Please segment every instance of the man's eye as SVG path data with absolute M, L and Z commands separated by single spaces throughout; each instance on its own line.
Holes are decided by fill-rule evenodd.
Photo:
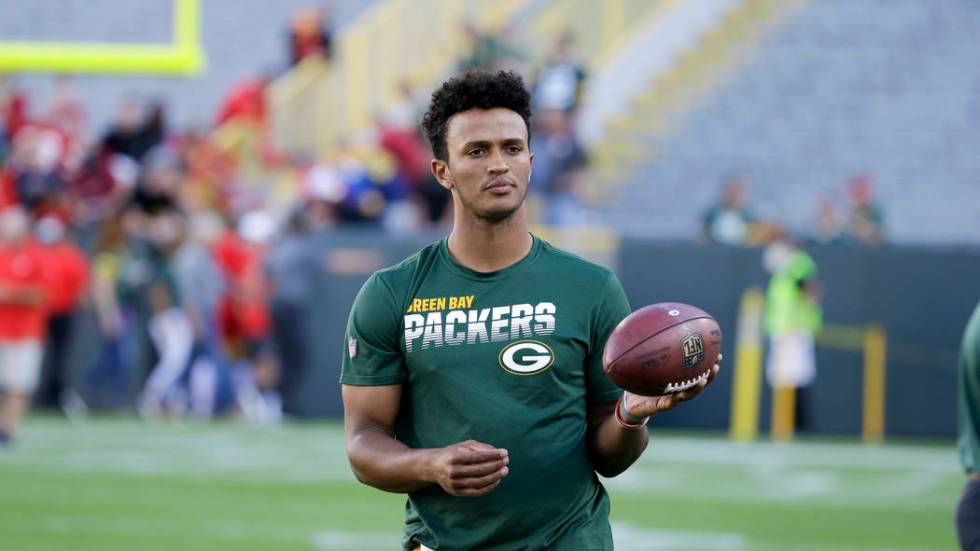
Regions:
M 523 148 L 519 146 L 509 146 L 507 149 L 509 153 L 514 154 L 518 154 L 523 151 Z
M 482 155 L 485 151 L 485 150 L 481 148 L 476 148 L 478 149 L 474 149 L 470 150 L 467 154 L 470 156 L 474 156 L 473 157 Z

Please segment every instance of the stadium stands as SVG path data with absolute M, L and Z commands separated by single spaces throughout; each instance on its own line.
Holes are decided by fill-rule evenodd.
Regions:
M 291 14 L 314 3 L 307 0 L 285 0 L 274 2 L 244 0 L 237 3 L 233 10 L 215 2 L 202 2 L 201 35 L 207 55 L 207 68 L 199 77 L 193 79 L 147 76 L 137 78 L 82 75 L 76 77 L 79 96 L 84 98 L 90 116 L 89 127 L 91 131 L 101 131 L 112 118 L 122 97 L 130 95 L 161 99 L 167 102 L 176 127 L 205 126 L 211 123 L 219 100 L 236 83 L 259 72 L 286 69 L 287 22 Z M 0 40 L 103 42 L 168 42 L 171 38 L 172 9 L 169 1 L 139 0 L 121 4 L 108 0 L 96 0 L 80 4 L 59 2 L 55 0 L 38 0 L 25 5 L 18 3 L 0 3 Z M 333 23 L 336 28 L 344 27 L 375 0 L 342 0 L 331 2 Z M 39 98 L 48 97 L 57 77 L 46 73 L 20 75 L 17 80 Z
M 658 104 L 637 99 L 630 126 L 607 135 L 609 145 L 640 146 L 641 151 L 624 152 L 615 162 L 628 164 L 628 170 L 607 182 L 603 218 L 626 234 L 690 240 L 699 234 L 700 214 L 717 198 L 725 176 L 739 172 L 751 180 L 750 203 L 758 216 L 780 222 L 805 234 L 816 219 L 818 199 L 827 196 L 843 196 L 847 180 L 860 173 L 873 177 L 876 194 L 885 211 L 886 241 L 929 244 L 980 243 L 980 203 L 974 191 L 980 180 L 980 157 L 975 149 L 980 140 L 980 67 L 975 62 L 975 39 L 980 29 L 980 4 L 950 0 L 924 3 L 913 0 L 879 1 L 836 0 L 804 3 L 768 32 L 738 70 L 709 90 L 688 90 L 704 94 L 686 113 L 658 113 Z M 676 116 L 675 125 L 658 131 L 654 121 L 665 116 Z M 723 45 L 738 50 L 739 43 Z

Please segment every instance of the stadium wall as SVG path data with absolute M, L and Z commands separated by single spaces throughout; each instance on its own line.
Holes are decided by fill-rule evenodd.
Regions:
M 826 323 L 835 327 L 860 327 L 877 322 L 885 328 L 888 337 L 885 428 L 887 436 L 949 436 L 955 433 L 956 361 L 963 328 L 980 294 L 980 249 L 963 249 L 812 247 L 810 251 L 817 262 L 826 288 L 824 310 Z M 614 266 L 634 307 L 656 302 L 677 301 L 700 305 L 717 317 L 725 333 L 725 370 L 710 392 L 654 421 L 661 426 L 726 430 L 729 424 L 734 330 L 742 291 L 751 287 L 764 287 L 768 278 L 762 267 L 761 250 L 629 239 L 621 242 Z M 298 401 L 305 416 L 334 416 L 342 414 L 338 381 L 346 317 L 358 289 L 371 270 L 397 262 L 427 244 L 428 240 L 380 240 L 372 235 L 332 235 L 309 243 L 327 277 L 318 277 L 318 293 L 309 320 L 310 365 Z M 811 393 L 813 430 L 820 433 L 859 434 L 861 429 L 862 350 L 818 345 L 818 377 Z M 760 420 L 765 431 L 769 421 L 769 390 L 764 388 Z
M 895 247 L 872 249 L 850 247 L 810 247 L 825 285 L 824 320 L 835 335 L 857 332 L 870 324 L 879 324 L 886 330 L 885 434 L 890 437 L 949 437 L 956 430 L 956 373 L 959 343 L 966 321 L 980 295 L 980 249 Z M 741 297 L 747 288 L 764 288 L 769 278 L 762 267 L 762 250 L 624 238 L 612 254 L 598 255 L 618 273 L 633 307 L 664 301 L 686 302 L 703 307 L 717 318 L 725 335 L 723 372 L 712 388 L 695 401 L 655 419 L 655 426 L 723 430 L 729 427 L 732 390 L 735 331 Z M 306 239 L 313 289 L 313 298 L 300 314 L 306 342 L 305 365 L 289 366 L 301 375 L 294 401 L 298 413 L 306 418 L 342 415 L 339 383 L 340 360 L 345 349 L 343 336 L 350 305 L 369 273 L 407 257 L 439 236 L 394 239 L 374 233 L 334 232 Z M 853 435 L 861 434 L 863 358 L 859 335 L 854 346 L 825 339 L 817 348 L 818 378 L 810 393 L 812 430 L 819 433 Z M 84 366 L 99 353 L 95 323 L 87 323 L 76 339 L 76 379 L 83 376 Z M 761 388 L 760 433 L 769 430 L 771 389 Z

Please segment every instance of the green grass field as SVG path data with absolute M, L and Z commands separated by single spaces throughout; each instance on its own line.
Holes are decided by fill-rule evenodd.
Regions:
M 92 419 L 76 424 L 54 418 L 31 418 L 13 449 L 0 449 L 0 550 L 210 550 L 219 549 L 374 550 L 397 549 L 404 498 L 358 485 L 350 473 L 344 456 L 340 424 L 332 423 L 293 425 L 270 429 L 234 424 L 147 424 L 131 419 Z M 790 444 L 735 445 L 721 438 L 654 433 L 647 453 L 628 473 L 606 482 L 612 496 L 614 533 L 618 550 L 872 550 L 954 549 L 953 512 L 963 481 L 952 445 L 890 445 L 867 447 L 854 443 L 804 441 Z

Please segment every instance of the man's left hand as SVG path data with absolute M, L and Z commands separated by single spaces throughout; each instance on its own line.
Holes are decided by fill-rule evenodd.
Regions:
M 723 357 L 719 353 L 716 363 L 709 372 L 707 377 L 694 386 L 684 391 L 658 396 L 646 396 L 625 392 L 623 399 L 626 404 L 627 411 L 636 418 L 643 418 L 667 411 L 671 409 L 681 402 L 691 400 L 703 391 L 706 386 L 712 382 L 720 369 L 719 365 Z

